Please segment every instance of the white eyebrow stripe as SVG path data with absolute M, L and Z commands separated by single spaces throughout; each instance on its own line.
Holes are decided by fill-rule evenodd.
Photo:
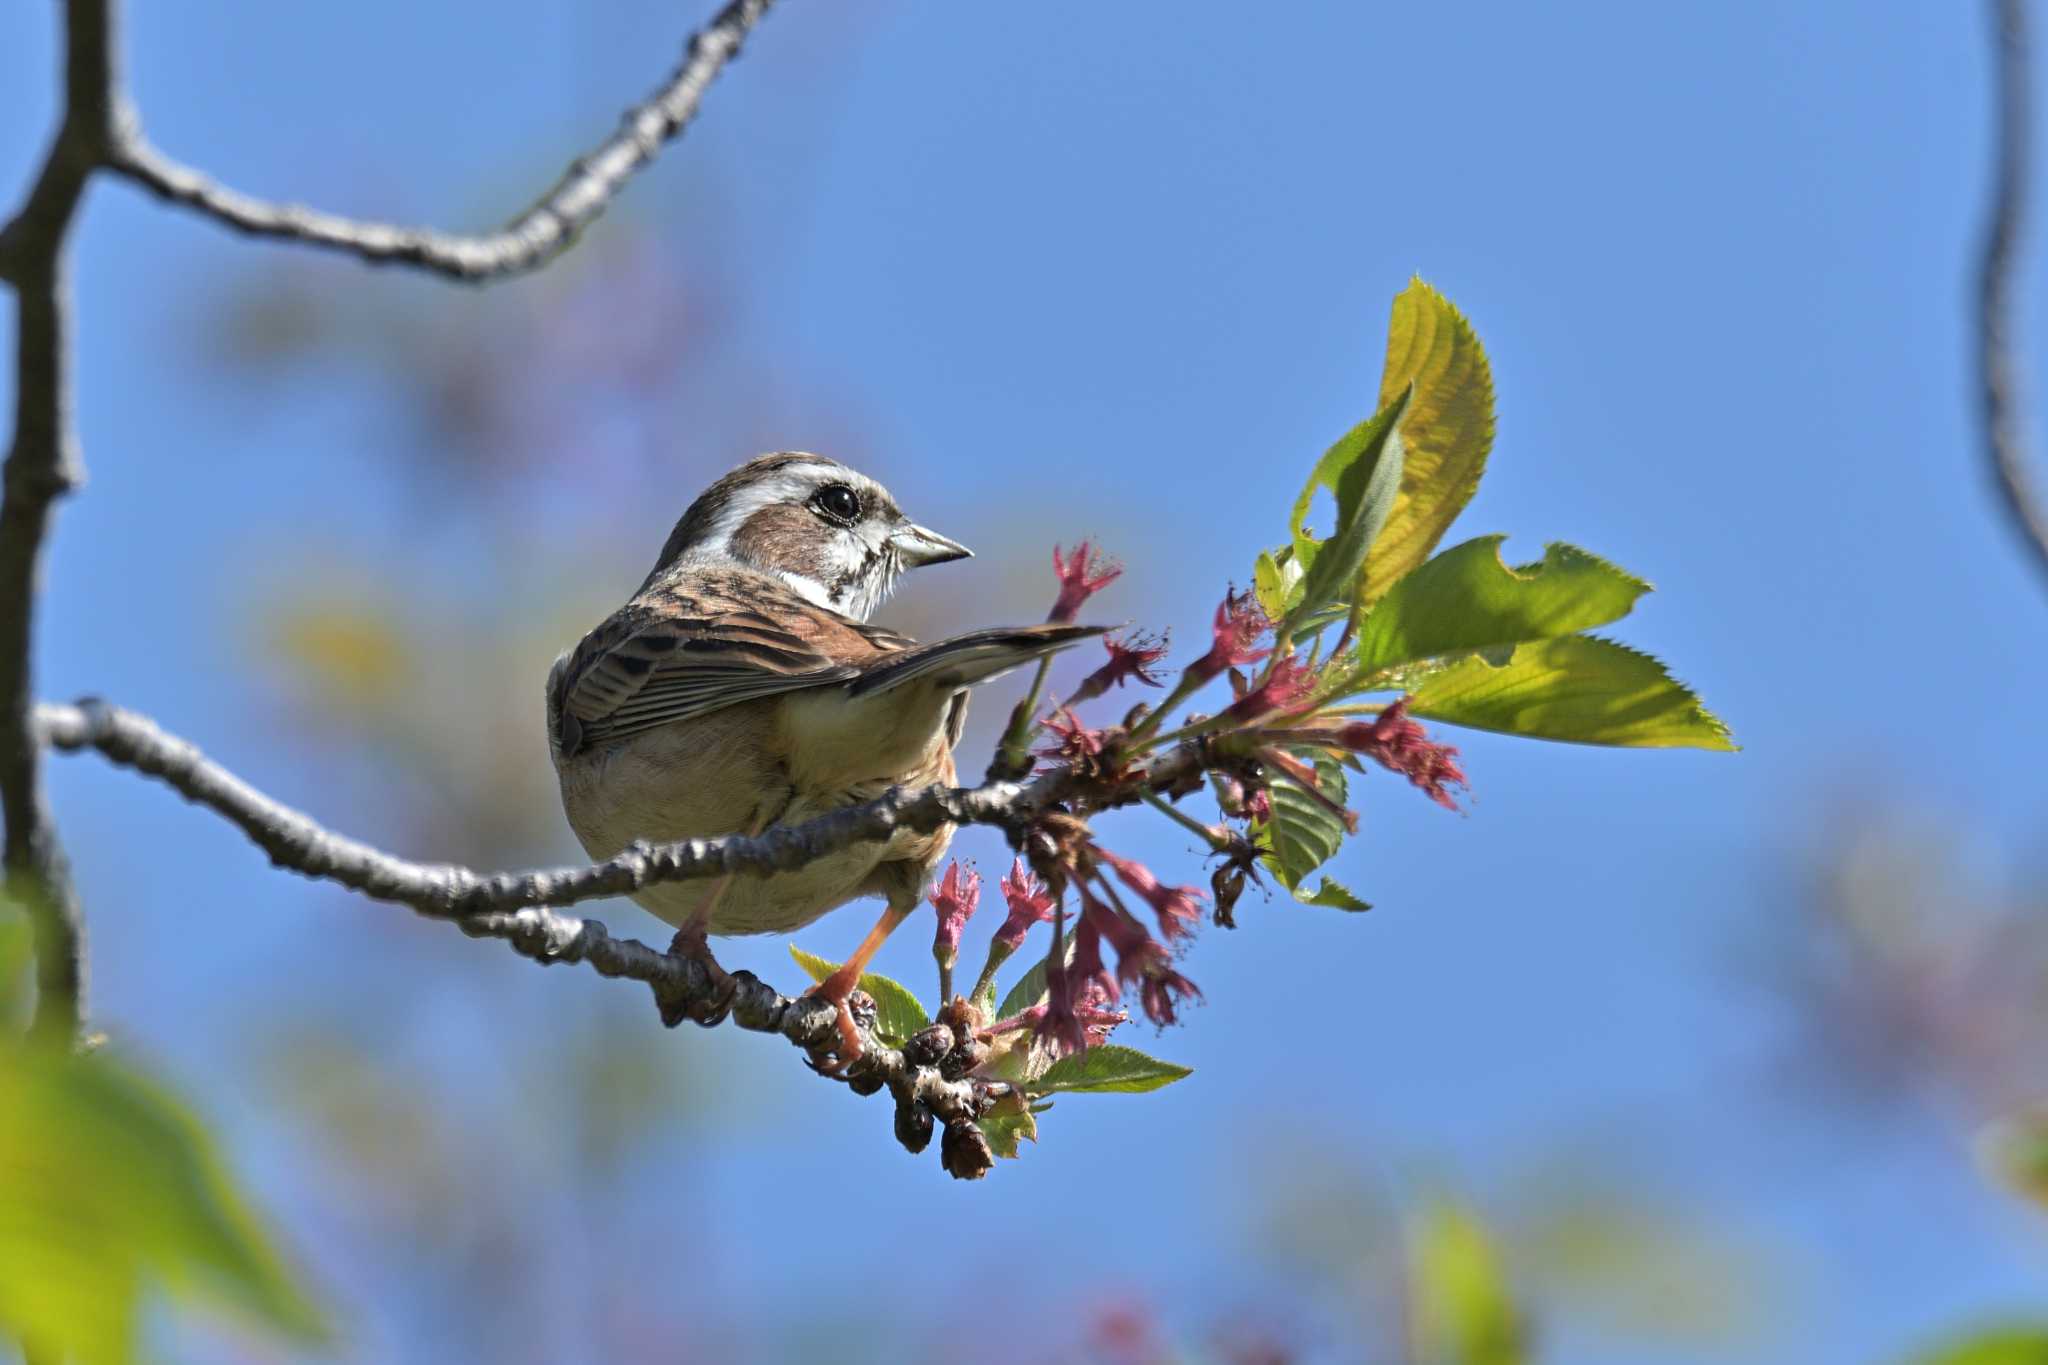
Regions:
M 764 507 L 781 503 L 801 501 L 830 477 L 842 473 L 840 467 L 820 460 L 795 463 L 778 468 L 771 476 L 737 490 L 717 514 L 696 548 L 707 553 L 728 556 L 731 538 L 752 514 Z

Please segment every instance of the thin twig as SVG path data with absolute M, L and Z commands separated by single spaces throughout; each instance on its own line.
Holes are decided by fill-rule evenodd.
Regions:
M 2012 283 L 2020 235 L 2024 228 L 2030 193 L 2029 164 L 2032 93 L 2026 0 L 1989 0 L 1996 69 L 1997 123 L 1993 196 L 1984 236 L 1979 281 L 1979 361 L 1983 427 L 1996 485 L 2009 520 L 2026 543 L 2038 569 L 2048 575 L 2048 507 L 2044 507 L 2030 468 L 2030 452 L 2023 432 L 2012 311 Z
M 408 264 L 471 282 L 500 279 L 539 269 L 569 247 L 581 230 L 598 217 L 630 178 L 684 131 L 695 115 L 710 84 L 733 59 L 774 0 L 731 0 L 706 26 L 691 37 L 681 63 L 661 87 L 625 113 L 616 134 L 572 163 L 555 185 L 509 224 L 495 232 L 467 235 L 348 218 L 298 205 L 270 203 L 228 188 L 157 150 L 135 126 L 125 127 L 112 150 L 108 167 L 165 199 L 196 210 L 239 232 L 338 250 L 371 262 Z

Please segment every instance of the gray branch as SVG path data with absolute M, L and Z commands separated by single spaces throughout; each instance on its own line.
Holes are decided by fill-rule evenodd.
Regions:
M 302 206 L 266 202 L 223 186 L 157 150 L 134 125 L 125 126 L 111 150 L 108 168 L 169 201 L 197 210 L 239 232 L 333 249 L 370 261 L 404 263 L 464 280 L 495 280 L 539 269 L 563 252 L 623 187 L 692 121 L 710 84 L 734 58 L 773 0 L 731 0 L 689 43 L 679 66 L 659 89 L 627 111 L 616 134 L 572 164 L 549 191 L 505 227 L 494 232 L 464 235 L 350 219 Z
M 2010 522 L 2028 547 L 2037 568 L 2048 575 L 2048 514 L 2030 469 L 2030 453 L 2023 433 L 2012 309 L 2012 284 L 2020 235 L 2024 227 L 2030 192 L 2029 158 L 2032 99 L 2028 15 L 2025 0 L 1990 0 L 1998 105 L 1993 197 L 1984 237 L 1979 278 L 1979 367 L 1982 423 L 1996 487 Z
M 49 151 L 19 213 L 0 230 L 0 275 L 16 292 L 15 412 L 0 494 L 0 805 L 6 824 L 4 858 L 6 895 L 27 909 L 36 930 L 38 995 L 33 1031 L 51 1038 L 77 1038 L 85 1022 L 87 961 L 81 912 L 56 829 L 43 794 L 33 714 L 32 642 L 41 553 L 56 502 L 83 480 L 71 411 L 67 237 L 87 182 L 109 145 L 117 85 L 113 50 L 111 0 L 68 0 L 63 114 Z
M 192 801 L 225 816 L 283 869 L 334 882 L 378 900 L 407 904 L 429 918 L 464 919 L 483 913 L 565 906 L 602 897 L 626 895 L 659 883 L 734 874 L 758 876 L 795 869 L 855 843 L 886 840 L 900 828 L 928 832 L 946 824 L 992 824 L 1018 830 L 1065 792 L 1066 778 L 1059 769 L 1027 786 L 1000 782 L 973 789 L 934 787 L 893 790 L 878 799 L 756 837 L 730 836 L 658 844 L 636 843 L 615 857 L 593 865 L 484 874 L 456 865 L 412 862 L 330 831 L 310 817 L 263 794 L 145 716 L 89 699 L 74 705 L 37 706 L 34 719 L 43 742 L 62 750 L 94 749 L 113 762 L 159 779 Z
M 968 1074 L 979 1058 L 970 1020 L 956 1010 L 904 1049 L 888 1048 L 861 1022 L 863 1054 L 850 1068 L 825 1065 L 840 1045 L 834 1006 L 822 1000 L 786 998 L 745 971 L 724 1002 L 698 959 L 611 936 L 603 924 L 548 908 L 633 891 L 657 883 L 730 874 L 759 876 L 798 867 L 856 843 L 885 840 L 901 828 L 929 831 L 947 823 L 998 825 L 1020 844 L 1036 821 L 1076 801 L 1098 810 L 1136 802 L 1144 793 L 1178 791 L 1197 778 L 1207 759 L 1199 742 L 1180 745 L 1121 777 L 1085 779 L 1059 766 L 1023 784 L 996 780 L 977 788 L 894 789 L 876 800 L 755 837 L 737 835 L 635 846 L 595 865 L 498 873 L 406 860 L 328 830 L 307 815 L 269 797 L 145 716 L 93 699 L 71 705 L 40 705 L 33 714 L 38 738 L 59 751 L 95 750 L 114 764 L 152 776 L 241 829 L 277 866 L 456 923 L 471 936 L 503 939 L 537 963 L 586 962 L 602 975 L 644 982 L 651 988 L 664 1023 L 733 1021 L 743 1028 L 782 1035 L 809 1053 L 815 1066 L 868 1094 L 886 1088 L 896 1100 L 898 1140 L 917 1151 L 929 1140 L 933 1118 L 947 1126 L 947 1169 L 968 1179 L 986 1172 L 986 1149 L 972 1123 L 1006 1092 L 1006 1087 Z

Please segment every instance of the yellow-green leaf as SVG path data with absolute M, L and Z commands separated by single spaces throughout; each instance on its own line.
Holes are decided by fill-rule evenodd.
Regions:
M 0 896 L 0 1033 L 8 1033 L 26 1025 L 33 950 L 33 935 L 26 912 L 10 900 Z
M 81 1058 L 47 1049 L 0 1045 L 0 1302 L 0 1333 L 86 1365 L 134 1360 L 140 1295 L 153 1286 L 233 1313 L 253 1325 L 303 1344 L 324 1340 L 326 1326 L 283 1265 L 198 1124 L 173 1099 L 103 1055 Z
M 2048 1326 L 2024 1325 L 1979 1332 L 1928 1352 L 1912 1356 L 1912 1365 L 2048 1365 Z
M 1414 390 L 1400 429 L 1404 456 L 1400 487 L 1391 512 L 1367 559 L 1364 600 L 1375 601 L 1405 574 L 1424 562 L 1477 489 L 1492 442 L 1494 425 L 1492 381 L 1487 357 L 1475 333 L 1457 308 L 1417 277 L 1394 301 L 1379 400 L 1383 407 L 1412 384 Z
M 1607 624 L 1627 614 L 1650 585 L 1586 551 L 1561 543 L 1549 545 L 1540 561 L 1513 569 L 1498 554 L 1505 536 L 1489 534 L 1463 543 L 1439 554 L 1398 581 L 1373 608 L 1360 629 L 1356 658 L 1361 669 L 1368 671 L 1424 659 L 1566 635 Z
M 1509 1291 L 1497 1251 L 1484 1228 L 1465 1209 L 1447 1202 L 1436 1202 L 1415 1219 L 1410 1235 L 1410 1283 L 1416 1359 L 1426 1365 L 1523 1365 L 1528 1360 L 1525 1328 Z
M 1258 602 L 1267 617 L 1274 622 L 1283 619 L 1301 599 L 1303 572 L 1290 544 L 1273 551 L 1262 551 L 1254 565 L 1253 583 Z
M 1360 898 L 1348 888 L 1331 877 L 1324 876 L 1313 893 L 1308 893 L 1297 887 L 1292 889 L 1295 898 L 1302 903 L 1335 908 L 1351 912 L 1363 912 L 1372 909 L 1371 905 Z
M 1131 1048 L 1113 1044 L 1101 1044 L 1060 1059 L 1029 1084 L 1032 1093 L 1141 1093 L 1155 1090 L 1192 1074 L 1192 1069 L 1153 1058 Z
M 1380 411 L 1345 434 L 1319 460 L 1297 500 L 1290 519 L 1293 555 L 1304 571 L 1300 597 L 1289 610 L 1289 626 L 1336 603 L 1349 613 L 1359 591 L 1366 557 L 1394 507 L 1404 465 L 1404 447 L 1400 429 L 1411 397 L 1405 388 L 1383 402 Z M 1335 498 L 1335 522 L 1329 537 L 1319 540 L 1310 534 L 1305 521 L 1319 488 L 1328 488 Z
M 1735 748 L 1726 726 L 1653 657 L 1596 636 L 1573 635 L 1514 646 L 1501 664 L 1476 654 L 1422 676 L 1412 685 L 1410 710 L 1415 715 L 1462 726 L 1536 738 L 1625 747 L 1686 747 L 1730 751 Z
M 876 1031 L 888 1043 L 899 1045 L 929 1025 L 931 1020 L 924 1006 L 909 989 L 892 979 L 877 973 L 864 973 L 857 986 L 875 1000 L 877 1007 Z M 842 965 L 802 950 L 791 944 L 788 949 L 796 962 L 816 983 L 822 983 Z
M 1014 1160 L 1020 1156 L 1020 1140 L 1038 1141 L 1036 1114 L 1022 1095 L 1014 1091 L 998 1102 L 992 1110 L 977 1121 L 995 1156 Z

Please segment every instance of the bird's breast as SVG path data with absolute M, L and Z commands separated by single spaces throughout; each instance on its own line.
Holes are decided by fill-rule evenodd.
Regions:
M 556 761 L 566 815 L 585 850 L 595 859 L 609 858 L 636 839 L 660 842 L 758 832 L 771 825 L 793 826 L 880 795 L 891 787 L 953 781 L 952 755 L 939 722 L 888 715 L 882 708 L 848 707 L 839 689 L 817 689 L 838 698 L 840 710 L 814 703 L 815 693 L 743 703 L 688 721 L 666 725 Z M 637 903 L 677 926 L 715 894 L 710 931 L 722 935 L 792 931 L 860 895 L 914 893 L 951 838 L 948 829 L 932 833 L 900 831 L 887 842 L 859 844 L 770 877 L 734 876 L 721 890 L 715 878 L 663 884 L 635 894 Z M 865 745 L 842 733 L 866 730 Z

